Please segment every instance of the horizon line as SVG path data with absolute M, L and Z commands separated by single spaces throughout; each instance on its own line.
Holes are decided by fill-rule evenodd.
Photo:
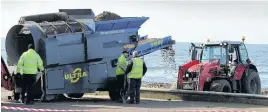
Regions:
M 205 43 L 204 42 L 196 41 L 179 41 L 175 40 L 177 44 L 178 43 L 199 43 L 197 44 L 201 43 Z M 247 43 L 245 40 L 245 44 L 254 44 L 257 45 L 255 44 L 262 45 L 268 45 L 268 43 Z M 6 37 L 1 37 L 1 42 L 2 40 L 2 39 L 6 39 Z M 228 41 L 233 41 L 231 40 L 225 40 Z M 220 39 L 219 41 L 221 41 Z M 241 40 L 241 42 L 242 42 L 242 41 Z

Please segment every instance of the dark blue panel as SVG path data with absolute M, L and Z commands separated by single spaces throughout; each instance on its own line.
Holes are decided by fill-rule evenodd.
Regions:
M 104 24 L 100 24 L 96 27 L 96 31 L 105 31 L 112 30 L 113 24 L 114 23 L 108 23 Z
M 128 24 L 128 28 L 138 28 L 146 21 L 144 20 L 140 20 L 136 21 L 131 21 L 129 25 Z
M 95 64 L 89 65 L 89 69 L 90 79 L 89 83 L 94 84 L 92 83 L 97 83 L 101 84 L 105 83 L 106 80 L 108 76 L 107 66 L 106 63 L 101 63 L 99 64 Z
M 57 45 L 57 41 L 56 38 L 46 38 L 45 41 L 45 53 L 46 61 L 46 65 L 58 64 L 59 62 L 59 51 L 58 53 L 59 49 Z
M 128 21 L 124 21 L 126 22 L 118 22 L 114 24 L 113 29 L 114 30 L 121 29 L 125 29 L 128 25 L 130 22 Z
M 47 89 L 63 89 L 64 87 L 64 82 L 63 77 L 64 79 L 63 74 L 63 70 L 51 70 L 53 71 L 48 71 L 47 74 L 47 80 L 48 78 L 47 83 Z
M 99 21 L 95 23 L 95 29 L 96 27 L 95 31 L 97 32 L 102 31 L 117 30 L 120 29 L 135 28 L 140 28 L 140 26 L 149 18 L 147 17 L 135 17 L 131 18 L 125 18 L 118 20 L 103 21 Z

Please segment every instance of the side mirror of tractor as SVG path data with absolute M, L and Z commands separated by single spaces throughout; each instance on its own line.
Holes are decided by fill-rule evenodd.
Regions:
M 251 60 L 249 59 L 248 59 L 245 61 L 249 64 L 251 64 Z
M 189 49 L 189 53 L 190 53 L 191 60 L 196 60 L 198 53 L 197 55 L 197 51 L 195 46 L 191 46 Z
M 191 53 L 194 49 L 193 45 L 192 47 L 191 45 L 189 48 L 189 55 L 191 55 Z

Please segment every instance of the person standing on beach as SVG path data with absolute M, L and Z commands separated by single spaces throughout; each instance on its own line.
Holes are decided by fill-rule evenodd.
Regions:
M 130 90 L 129 88 L 130 101 L 127 103 L 134 104 L 135 101 L 137 105 L 138 104 L 140 103 L 140 90 L 142 77 L 144 76 L 147 71 L 147 68 L 145 63 L 142 59 L 137 56 L 137 51 L 134 51 L 132 54 L 133 58 L 130 61 L 128 65 L 125 73 L 128 77 L 130 80 Z
M 32 88 L 36 80 L 36 76 L 38 71 L 38 67 L 41 72 L 44 70 L 43 63 L 43 62 L 38 53 L 34 50 L 34 46 L 31 44 L 29 44 L 28 49 L 28 51 L 24 52 L 21 56 L 18 62 L 17 69 L 16 68 L 17 75 L 20 75 L 22 69 L 23 73 L 22 78 L 23 82 L 22 91 L 21 96 L 22 94 L 22 103 L 31 104 L 35 103 L 34 102 L 33 93 L 33 88 Z M 25 101 L 25 92 L 27 92 L 27 94 L 26 103 Z
M 117 92 L 120 93 L 120 96 L 118 96 L 117 102 L 122 102 L 121 95 L 124 91 L 123 92 L 124 88 L 125 74 L 124 74 L 126 70 L 127 66 L 127 59 L 126 59 L 128 55 L 128 52 L 127 51 L 123 51 L 121 56 L 118 58 L 116 72 Z

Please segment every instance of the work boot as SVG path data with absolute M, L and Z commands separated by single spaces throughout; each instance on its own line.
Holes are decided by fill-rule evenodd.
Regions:
M 18 100 L 14 101 L 17 103 L 22 103 Z
M 137 97 L 136 97 L 135 101 L 136 99 L 136 104 L 139 104 L 140 103 L 140 99 L 141 98 Z
M 29 103 L 33 104 L 36 102 L 32 101 Z
M 121 98 L 120 97 L 117 101 L 116 99 L 116 102 L 121 103 L 123 102 Z
M 24 103 L 27 105 L 33 105 L 31 104 L 33 103 L 29 102 Z
M 21 103 L 25 103 L 25 100 L 23 99 L 21 99 Z
M 135 97 L 136 104 L 139 104 L 140 102 L 140 97 L 138 96 Z
M 35 103 L 32 101 L 28 101 L 30 102 L 26 102 L 26 105 L 33 105 Z
M 130 100 L 129 99 L 128 104 L 134 104 L 134 100 Z

